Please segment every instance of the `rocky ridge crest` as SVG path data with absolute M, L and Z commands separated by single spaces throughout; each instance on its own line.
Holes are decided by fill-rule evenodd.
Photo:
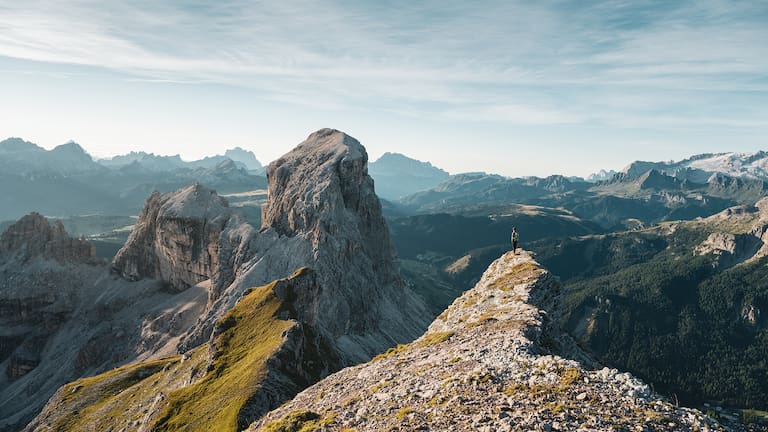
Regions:
M 248 431 L 271 431 L 290 426 L 312 430 L 449 430 L 453 431 L 572 430 L 724 430 L 719 424 L 695 410 L 677 407 L 656 395 L 643 383 L 629 374 L 606 368 L 587 368 L 574 359 L 574 346 L 549 323 L 548 314 L 556 313 L 560 286 L 556 279 L 538 265 L 528 252 L 519 254 L 507 253 L 492 264 L 475 287 L 461 296 L 432 324 L 424 335 L 409 345 L 401 345 L 365 364 L 342 370 L 297 395 L 293 400 L 254 423 Z

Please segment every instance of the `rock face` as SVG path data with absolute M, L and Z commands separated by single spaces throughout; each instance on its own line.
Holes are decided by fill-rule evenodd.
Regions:
M 390 342 L 373 347 L 369 355 L 405 337 L 416 337 L 424 322 L 420 315 L 420 302 L 409 295 L 398 271 L 393 248 L 371 177 L 367 173 L 367 154 L 365 148 L 355 139 L 336 130 L 324 129 L 314 133 L 292 151 L 269 165 L 267 172 L 268 182 L 268 204 L 263 207 L 262 230 L 272 231 L 283 237 L 300 237 L 303 242 L 303 252 L 310 261 L 307 265 L 318 270 L 322 284 L 329 289 L 328 296 L 322 304 L 324 316 L 335 318 L 324 325 L 337 337 L 347 334 L 375 332 L 385 329 Z M 384 324 L 392 320 L 397 320 L 399 328 Z
M 45 217 L 37 213 L 31 213 L 9 227 L 0 237 L 0 254 L 12 255 L 23 261 L 36 257 L 54 259 L 60 262 L 86 262 L 95 260 L 95 248 L 84 240 L 69 237 L 60 220 L 56 221 L 52 227 Z
M 112 265 L 97 260 L 92 246 L 83 240 L 70 238 L 59 222 L 52 226 L 43 216 L 34 213 L 23 218 L 0 236 L 0 342 L 0 421 L 0 431 L 17 431 L 35 415 L 60 385 L 79 377 L 95 374 L 127 362 L 176 354 L 179 339 L 194 326 L 198 318 L 215 299 L 217 288 L 231 283 L 242 260 L 250 256 L 244 248 L 255 230 L 240 220 L 215 193 L 195 184 L 172 194 L 153 194 L 147 202 L 135 232 Z M 116 277 L 115 270 L 125 278 Z
M 113 267 L 124 278 L 131 280 L 150 278 L 166 281 L 173 290 L 181 291 L 209 279 L 215 279 L 214 283 L 226 285 L 232 282 L 232 271 L 223 269 L 220 264 L 231 265 L 231 257 L 227 255 L 237 250 L 237 245 L 228 244 L 230 237 L 224 232 L 228 229 L 235 229 L 245 223 L 231 212 L 226 201 L 214 192 L 196 183 L 174 193 L 161 194 L 156 192 L 150 196 L 129 239 L 114 258 Z
M 519 254 L 507 253 L 492 264 L 475 287 L 460 297 L 432 323 L 425 335 L 408 345 L 401 345 L 365 364 L 340 371 L 304 391 L 291 401 L 253 424 L 248 431 L 282 430 L 286 427 L 331 430 L 436 430 L 467 431 L 555 430 L 633 430 L 639 426 L 651 430 L 725 430 L 713 420 L 694 410 L 676 407 L 653 393 L 648 386 L 628 374 L 605 368 L 586 369 L 590 360 L 552 326 L 549 316 L 556 314 L 559 295 L 559 282 L 536 263 L 527 252 Z
M 323 129 L 312 134 L 292 151 L 270 164 L 268 168 L 268 198 L 263 210 L 261 231 L 250 238 L 247 246 L 250 256 L 238 269 L 234 282 L 229 286 L 220 288 L 208 313 L 184 342 L 182 349 L 188 349 L 206 341 L 217 319 L 233 306 L 245 289 L 288 276 L 298 268 L 305 267 L 315 270 L 324 292 L 316 302 L 321 318 L 317 325 L 346 364 L 364 361 L 389 346 L 410 340 L 418 336 L 426 326 L 426 313 L 422 301 L 409 291 L 399 273 L 392 244 L 371 179 L 367 173 L 367 154 L 364 147 L 355 139 L 337 130 Z

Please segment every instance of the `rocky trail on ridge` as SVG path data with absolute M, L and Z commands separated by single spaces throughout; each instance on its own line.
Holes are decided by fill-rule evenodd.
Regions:
M 302 392 L 293 400 L 253 424 L 248 431 L 311 430 L 378 431 L 389 430 L 412 431 L 515 431 L 519 430 L 604 431 L 616 430 L 639 431 L 713 431 L 726 429 L 697 410 L 677 407 L 652 392 L 648 386 L 629 374 L 602 367 L 588 368 L 582 365 L 595 365 L 566 336 L 559 334 L 551 324 L 550 317 L 556 314 L 560 286 L 556 278 L 540 267 L 528 252 L 505 254 L 491 265 L 474 288 L 467 291 L 433 322 L 426 333 L 411 344 L 398 346 L 362 365 L 344 369 Z

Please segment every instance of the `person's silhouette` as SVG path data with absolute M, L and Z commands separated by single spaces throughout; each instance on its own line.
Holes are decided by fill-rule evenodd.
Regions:
M 511 239 L 513 247 L 513 253 L 516 253 L 516 251 L 519 239 L 519 235 L 517 230 L 515 226 L 512 229 Z

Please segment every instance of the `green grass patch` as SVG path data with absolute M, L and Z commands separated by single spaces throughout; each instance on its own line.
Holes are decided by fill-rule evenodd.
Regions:
M 395 347 L 390 348 L 383 353 L 378 355 L 371 360 L 371 362 L 377 362 L 387 358 L 394 355 L 407 351 L 411 345 L 405 344 L 399 344 Z
M 174 357 L 120 367 L 96 376 L 84 378 L 65 385 L 61 391 L 61 400 L 52 400 L 54 412 L 65 413 L 54 422 L 54 430 L 84 430 L 88 426 L 96 426 L 101 430 L 126 426 L 142 413 L 135 408 L 138 401 L 154 392 L 151 385 L 161 373 L 171 367 L 178 366 L 181 356 Z
M 447 331 L 445 332 L 441 332 L 429 333 L 423 336 L 421 340 L 416 343 L 417 346 L 421 348 L 441 343 L 447 340 L 456 333 L 452 331 Z
M 288 414 L 280 420 L 276 420 L 266 423 L 262 430 L 265 432 L 311 432 L 316 430 L 319 424 L 320 415 L 311 411 L 295 411 Z
M 160 432 L 199 430 L 238 431 L 242 425 L 238 425 L 238 416 L 249 399 L 259 391 L 267 372 L 267 361 L 279 348 L 283 340 L 283 333 L 296 324 L 290 321 L 278 320 L 277 314 L 283 303 L 274 295 L 273 289 L 276 282 L 254 289 L 218 322 L 218 326 L 225 330 L 217 336 L 214 343 L 217 349 L 209 372 L 200 382 L 169 393 L 167 405 L 154 430 Z
M 564 386 L 569 387 L 581 379 L 583 377 L 579 369 L 573 368 L 567 368 L 561 376 L 560 383 Z

